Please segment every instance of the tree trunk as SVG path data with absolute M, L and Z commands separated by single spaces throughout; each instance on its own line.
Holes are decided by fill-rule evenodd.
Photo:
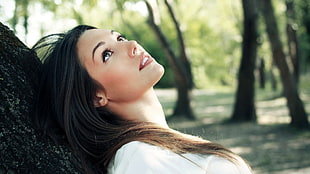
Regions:
M 275 91 L 277 90 L 278 86 L 277 79 L 276 79 L 274 71 L 277 70 L 275 68 L 274 61 L 272 61 L 272 64 L 270 68 L 270 74 L 271 82 L 272 90 Z
M 261 11 L 265 20 L 266 28 L 269 40 L 271 44 L 272 52 L 274 61 L 278 68 L 279 68 L 281 80 L 283 85 L 284 95 L 286 98 L 289 111 L 291 119 L 291 125 L 298 127 L 308 127 L 309 123 L 307 117 L 303 104 L 299 96 L 296 84 L 294 80 L 293 76 L 290 71 L 289 67 L 286 61 L 285 55 L 278 31 L 278 28 L 272 5 L 271 0 L 261 0 Z
M 303 25 L 305 29 L 305 33 L 302 35 L 303 39 L 306 42 L 303 44 L 308 45 L 310 45 L 310 9 L 310 1 L 304 1 L 300 7 L 299 9 L 301 10 L 298 12 L 302 14 L 301 18 L 302 24 Z M 310 47 L 308 46 L 304 46 L 302 52 L 303 50 L 304 59 L 302 63 L 303 67 L 305 71 L 306 72 L 310 72 Z
M 185 68 L 181 61 L 178 60 L 172 49 L 169 44 L 164 35 L 156 24 L 154 20 L 153 10 L 151 5 L 146 1 L 144 2 L 146 3 L 149 13 L 149 21 L 148 21 L 151 28 L 154 32 L 156 37 L 157 37 L 159 42 L 162 46 L 163 49 L 174 72 L 175 80 L 177 87 L 178 99 L 177 97 L 176 107 L 175 105 L 173 116 L 182 117 L 180 116 L 185 117 L 189 119 L 195 119 L 195 117 L 192 111 L 191 106 L 191 97 L 191 92 L 188 88 Z
M 297 36 L 296 25 L 296 20 L 294 6 L 294 1 L 292 0 L 286 0 L 286 11 L 287 21 L 286 30 L 288 38 L 288 45 L 289 55 L 292 65 L 292 69 L 295 82 L 297 86 L 298 86 L 300 71 L 300 64 L 299 62 L 300 58 L 299 53 L 299 46 Z
M 261 89 L 265 89 L 265 84 L 266 80 L 265 73 L 265 62 L 264 58 L 260 58 L 259 63 L 258 71 L 259 73 L 259 85 Z
M 242 0 L 243 7 L 244 21 L 243 27 L 244 29 L 243 33 L 242 52 L 242 56 L 240 65 L 239 69 L 238 80 L 238 86 L 236 95 L 236 99 L 232 116 L 231 121 L 256 121 L 256 113 L 254 101 L 255 95 L 255 91 L 254 86 L 255 82 L 254 73 L 257 51 L 257 44 L 258 46 L 257 39 L 258 34 L 257 27 L 257 23 L 258 13 L 256 7 L 256 0 Z
M 36 93 L 36 86 L 38 79 L 38 69 L 41 64 L 35 54 L 30 51 L 27 47 L 14 36 L 14 33 L 1 23 L 0 24 L 0 97 L 1 101 L 0 106 L 0 174 L 5 173 L 80 173 L 78 167 L 73 161 L 76 161 L 69 149 L 66 145 L 56 145 L 48 137 L 43 137 L 35 130 L 31 121 L 31 115 L 34 108 L 34 102 Z
M 181 61 L 184 66 L 185 76 L 187 80 L 187 85 L 188 89 L 193 89 L 194 85 L 190 62 L 187 54 L 186 53 L 186 49 L 184 39 L 178 22 L 174 14 L 171 3 L 171 0 L 165 0 L 165 2 L 166 6 L 174 24 L 177 34 L 179 46 L 179 54 Z

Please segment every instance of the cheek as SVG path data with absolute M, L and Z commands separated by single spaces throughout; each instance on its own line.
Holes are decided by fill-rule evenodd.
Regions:
M 107 85 L 112 86 L 110 85 L 117 86 L 121 83 L 125 83 L 129 81 L 130 79 L 131 73 L 127 71 L 127 68 L 123 67 L 124 68 L 114 69 L 107 69 L 103 75 L 102 76 L 102 81 Z
M 103 76 L 102 77 L 100 82 L 101 84 L 105 89 L 107 93 L 108 98 L 112 99 L 113 100 L 124 100 L 127 98 L 132 98 L 128 95 L 132 95 L 134 90 L 137 89 L 136 82 L 137 80 L 132 73 L 125 71 L 125 67 L 124 69 L 109 71 Z

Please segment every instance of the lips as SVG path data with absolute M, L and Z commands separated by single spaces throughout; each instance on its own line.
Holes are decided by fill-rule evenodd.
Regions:
M 146 66 L 152 61 L 152 58 L 148 55 L 142 54 L 141 58 L 140 59 L 140 65 L 139 70 L 141 70 Z

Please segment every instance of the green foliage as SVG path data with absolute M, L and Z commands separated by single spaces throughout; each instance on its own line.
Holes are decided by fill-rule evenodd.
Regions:
M 240 3 L 233 3 L 230 1 L 223 1 L 219 2 L 211 1 L 206 2 L 204 1 L 195 1 L 196 3 L 188 1 L 183 1 L 180 5 L 179 9 L 180 13 L 180 19 L 183 19 L 186 42 L 191 59 L 192 66 L 195 82 L 197 88 L 204 88 L 217 84 L 228 85 L 232 84 L 239 64 L 241 43 L 240 29 L 238 27 L 240 22 Z
M 238 70 L 241 54 L 242 32 L 242 15 L 241 1 L 223 0 L 219 1 L 207 0 L 178 0 L 173 2 L 173 9 L 179 22 L 184 37 L 188 55 L 190 59 L 195 83 L 197 88 L 208 88 L 214 85 L 234 85 Z M 157 86 L 160 87 L 174 87 L 174 79 L 171 68 L 156 38 L 147 24 L 147 11 L 143 0 L 118 0 L 114 1 L 104 0 L 76 0 L 72 1 L 68 0 L 23 0 L 29 2 L 28 11 L 32 11 L 39 4 L 44 8 L 45 12 L 53 12 L 53 17 L 51 23 L 63 24 L 64 27 L 62 31 L 66 30 L 77 24 L 87 24 L 96 26 L 102 28 L 113 29 L 125 34 L 128 38 L 136 40 L 158 60 L 166 69 L 165 75 Z M 302 0 L 296 0 L 296 6 L 297 20 L 296 24 L 300 41 L 302 61 L 301 61 L 302 69 L 306 69 L 310 61 L 309 57 L 310 53 L 310 38 L 305 25 L 309 25 L 310 17 L 310 2 Z M 157 1 L 160 14 L 160 27 L 169 40 L 172 48 L 176 50 L 178 46 L 175 29 L 169 16 L 163 1 Z M 258 56 L 265 58 L 267 72 L 271 65 L 271 57 L 269 45 L 265 32 L 265 28 L 261 25 L 263 21 L 260 20 L 259 30 L 260 36 L 260 47 L 258 51 Z M 285 27 L 286 23 L 285 8 L 285 3 L 281 0 L 273 1 L 282 38 L 283 44 L 286 48 L 286 34 Z M 47 34 L 51 28 L 41 24 L 42 25 L 38 33 Z M 41 25 L 40 24 L 29 23 L 29 32 L 33 33 L 37 32 L 31 26 Z M 17 17 L 22 18 L 21 13 Z M 20 0 L 16 0 L 19 4 Z

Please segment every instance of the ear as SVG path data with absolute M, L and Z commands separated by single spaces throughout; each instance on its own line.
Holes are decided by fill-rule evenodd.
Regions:
M 98 91 L 96 94 L 96 96 L 94 100 L 94 106 L 97 107 L 101 107 L 105 106 L 108 102 L 108 100 L 104 92 L 102 91 Z

